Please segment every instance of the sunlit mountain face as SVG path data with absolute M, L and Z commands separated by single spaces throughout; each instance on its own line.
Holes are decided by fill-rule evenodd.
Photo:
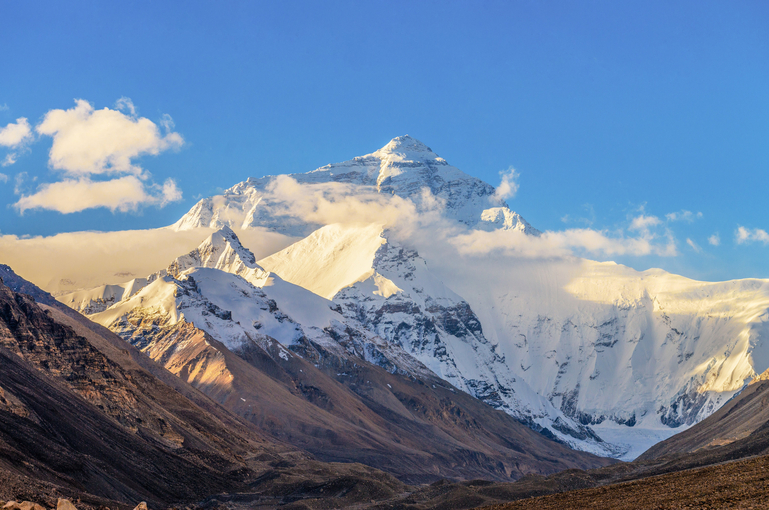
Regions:
M 142 237 L 144 244 L 129 261 L 99 261 L 110 284 L 97 287 L 77 278 L 42 281 L 61 301 L 160 356 L 176 345 L 165 337 L 161 349 L 155 336 L 179 324 L 192 324 L 236 352 L 256 341 L 323 365 L 322 349 L 356 357 L 395 373 L 422 377 L 427 373 L 573 448 L 624 459 L 633 458 L 655 443 L 709 416 L 746 384 L 769 367 L 763 318 L 769 306 L 769 289 L 762 279 L 705 284 L 656 269 L 640 272 L 621 265 L 576 257 L 572 248 L 596 232 L 542 233 L 506 205 L 500 189 L 460 171 L 415 138 L 403 135 L 371 154 L 303 173 L 248 179 L 229 188 L 223 194 L 203 199 L 174 224 L 161 230 L 125 233 L 127 247 Z M 622 240 L 627 243 L 649 242 L 640 238 Z M 167 255 L 173 246 L 179 246 L 174 257 Z M 132 278 L 119 279 L 119 273 L 131 273 Z

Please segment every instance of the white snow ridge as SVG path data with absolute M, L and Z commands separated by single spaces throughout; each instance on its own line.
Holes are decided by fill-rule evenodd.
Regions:
M 370 154 L 305 173 L 248 179 L 213 197 L 203 199 L 171 227 L 176 230 L 201 230 L 202 244 L 146 278 L 67 294 L 57 299 L 128 338 L 185 323 L 201 329 L 232 350 L 245 349 L 250 343 L 279 345 L 286 356 L 309 356 L 320 365 L 324 358 L 316 353 L 325 349 L 351 359 L 360 358 L 402 374 L 434 373 L 455 387 L 515 417 L 544 434 L 580 449 L 631 460 L 651 445 L 707 417 L 769 366 L 769 281 L 752 279 L 718 283 L 698 282 L 657 270 L 639 272 L 620 265 L 572 258 L 541 259 L 492 254 L 460 255 L 450 242 L 457 233 L 502 236 L 541 236 L 540 232 L 496 196 L 494 187 L 457 169 L 418 140 L 403 135 Z M 240 239 L 253 248 L 264 230 L 289 236 L 297 242 L 257 262 Z M 397 200 L 414 218 L 400 216 L 397 225 L 384 215 L 372 222 L 357 213 L 361 196 L 383 207 Z M 320 211 L 329 204 L 350 208 L 347 217 L 326 223 Z

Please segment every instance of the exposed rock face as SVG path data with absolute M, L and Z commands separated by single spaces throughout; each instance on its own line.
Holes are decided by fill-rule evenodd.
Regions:
M 32 301 L 20 294 L 14 294 L 5 286 L 0 313 L 0 345 L 49 374 L 67 381 L 68 385 L 85 398 L 127 427 L 135 430 L 139 421 L 136 399 L 126 385 L 126 381 L 118 367 L 105 356 L 72 330 L 53 321 Z
M 240 455 L 265 451 L 263 439 L 246 429 L 223 410 L 201 400 L 202 408 L 137 364 L 126 345 L 97 334 L 85 324 L 85 319 L 69 317 L 53 306 L 44 310 L 29 297 L 0 284 L 0 385 L 3 397 L 0 401 L 0 466 L 22 475 L 33 476 L 115 499 L 145 499 L 158 503 L 198 499 L 210 493 L 242 488 L 247 471 Z M 193 389 L 178 388 L 192 395 Z
M 725 451 L 731 450 L 742 453 L 732 457 L 769 453 L 769 399 L 769 380 L 763 379 L 749 385 L 722 407 L 705 419 L 683 432 L 655 445 L 638 458 L 643 461 L 711 450 L 714 455 L 718 450 Z

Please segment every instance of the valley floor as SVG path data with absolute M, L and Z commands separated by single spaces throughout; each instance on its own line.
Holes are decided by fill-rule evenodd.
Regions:
M 629 509 L 721 509 L 756 509 L 769 507 L 769 455 L 725 463 L 714 466 L 677 472 L 624 483 L 571 491 L 558 494 L 527 499 L 505 504 L 486 507 L 483 510 L 517 510 L 521 509 L 554 510 L 590 508 L 612 510 Z
M 338 508 L 424 510 L 481 508 L 487 510 L 633 509 L 756 509 L 769 507 L 769 454 L 701 468 L 687 470 L 625 482 L 524 499 L 527 495 L 557 490 L 572 487 L 590 485 L 589 472 L 571 470 L 549 477 L 526 477 L 518 483 L 498 484 L 478 480 L 456 483 L 445 480 L 420 487 L 395 487 L 369 472 L 364 474 L 355 465 L 339 466 L 340 472 L 329 471 L 325 465 L 313 461 L 303 467 L 287 464 L 269 472 L 255 483 L 255 492 L 214 496 L 188 508 L 232 510 L 279 508 L 287 510 L 334 509 Z M 58 497 L 66 497 L 76 501 L 79 509 L 94 510 L 108 507 L 126 510 L 134 506 L 107 500 L 7 473 L 0 469 L 0 499 L 30 500 L 52 509 Z M 620 464 L 608 469 L 616 475 L 631 466 Z M 507 504 L 499 501 L 518 499 Z

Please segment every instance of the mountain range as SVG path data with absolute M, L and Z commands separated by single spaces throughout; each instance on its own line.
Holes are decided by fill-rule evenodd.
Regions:
M 171 370 L 248 419 L 253 387 L 235 389 L 241 360 L 287 375 L 305 396 L 313 394 L 319 406 L 339 387 L 368 396 L 394 385 L 387 377 L 395 376 L 449 392 L 436 400 L 468 394 L 545 436 L 576 449 L 622 459 L 633 459 L 652 445 L 708 417 L 769 366 L 765 321 L 769 304 L 769 282 L 751 279 L 719 283 L 697 282 L 659 270 L 638 271 L 612 263 L 600 263 L 568 255 L 532 256 L 525 248 L 546 242 L 546 236 L 510 209 L 498 189 L 455 168 L 421 142 L 404 135 L 371 154 L 303 173 L 249 179 L 214 197 L 204 198 L 166 232 L 200 232 L 200 247 L 173 260 L 157 261 L 157 272 L 126 282 L 58 294 L 57 299 L 120 335 Z M 256 261 L 261 232 L 285 236 L 288 246 Z M 377 371 L 378 388 L 368 388 L 354 368 L 361 365 Z M 297 374 L 323 372 L 330 387 L 297 380 Z M 337 404 L 340 414 L 359 404 Z M 291 439 L 310 446 L 314 442 L 305 436 Z

